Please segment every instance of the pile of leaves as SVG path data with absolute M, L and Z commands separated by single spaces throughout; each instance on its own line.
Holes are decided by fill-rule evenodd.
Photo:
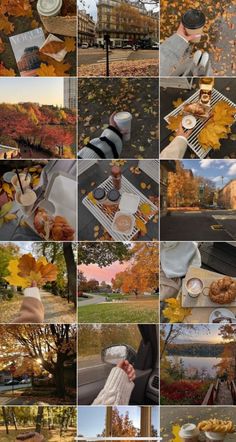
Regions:
M 209 387 L 209 381 L 196 380 L 190 379 L 192 380 L 177 380 L 173 382 L 169 382 L 162 379 L 161 382 L 161 405 L 182 405 L 186 404 L 193 405 L 201 405 L 202 402 Z
M 211 148 L 214 149 L 220 149 L 221 145 L 220 140 L 228 138 L 228 134 L 231 133 L 231 126 L 235 120 L 234 116 L 236 112 L 236 108 L 230 105 L 226 102 L 222 100 L 215 105 L 212 110 L 212 116 L 208 122 L 205 126 L 201 131 L 198 137 L 198 140 L 201 146 L 205 149 Z
M 113 77 L 158 77 L 158 59 L 149 59 L 147 60 L 137 60 L 131 61 L 127 60 L 124 62 L 114 62 L 110 63 L 110 76 Z M 106 71 L 105 64 L 101 63 L 102 64 L 81 65 L 79 68 L 79 77 L 106 77 Z
M 230 0 L 224 0 L 218 1 L 206 0 L 203 2 L 196 0 L 186 0 L 182 2 L 176 1 L 162 0 L 162 10 L 160 24 L 160 34 L 161 42 L 175 33 L 181 21 L 181 17 L 187 10 L 192 8 L 201 10 L 206 16 L 206 24 L 204 28 L 204 34 L 201 40 L 201 43 L 196 45 L 195 49 L 202 49 L 209 52 L 211 57 L 211 62 L 213 66 L 214 74 L 218 76 L 222 76 L 226 75 L 231 76 L 236 74 L 235 41 L 236 17 L 236 4 Z
M 158 124 L 158 89 L 157 80 L 152 78 L 138 79 L 129 78 L 105 79 L 99 79 L 79 79 L 79 150 L 92 139 L 101 136 L 102 131 L 108 126 L 110 115 L 115 111 L 121 110 L 131 112 L 133 117 L 131 139 L 129 142 L 125 142 L 122 151 L 122 158 L 157 158 Z
M 189 308 L 183 308 L 181 304 L 181 299 L 179 298 L 169 298 L 164 300 L 165 304 L 167 304 L 165 308 L 163 310 L 163 314 L 166 319 L 171 323 L 183 323 L 185 319 L 185 318 L 191 314 L 191 309 Z
M 36 7 L 36 3 L 29 0 L 1 0 L 0 7 L 0 52 L 4 61 L 0 61 L 0 76 L 14 76 L 19 75 L 17 69 L 13 54 L 10 46 L 9 37 L 10 36 L 29 31 L 43 26 L 40 20 Z M 68 53 L 65 59 L 65 62 L 57 62 L 52 58 L 42 53 L 40 54 L 41 64 L 40 68 L 37 71 L 37 76 L 64 76 L 75 75 L 76 71 L 76 38 L 66 37 L 64 39 L 64 47 Z M 47 31 L 45 30 L 45 35 L 47 35 Z
M 49 263 L 45 257 L 42 257 L 37 260 L 30 254 L 25 254 L 18 259 L 11 260 L 8 267 L 9 275 L 5 277 L 6 280 L 10 285 L 17 286 L 24 288 L 35 286 L 40 287 L 51 281 L 55 281 L 57 277 L 57 267 L 55 264 Z

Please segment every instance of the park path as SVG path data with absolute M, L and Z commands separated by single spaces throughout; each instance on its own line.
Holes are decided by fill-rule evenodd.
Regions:
M 106 301 L 106 297 L 98 295 L 91 294 L 89 293 L 85 293 L 88 295 L 92 297 L 93 298 L 86 299 L 79 301 L 78 306 L 80 307 L 90 305 L 99 304 Z
M 45 316 L 44 323 L 71 323 L 75 322 L 76 318 L 76 314 L 74 308 L 74 303 L 68 303 L 67 299 L 61 298 L 60 296 L 56 296 L 46 291 L 41 290 L 41 298 L 44 306 L 45 312 Z
M 227 382 L 221 382 L 219 386 L 219 389 L 216 400 L 214 405 L 233 405 L 233 400 L 231 392 L 227 384 Z

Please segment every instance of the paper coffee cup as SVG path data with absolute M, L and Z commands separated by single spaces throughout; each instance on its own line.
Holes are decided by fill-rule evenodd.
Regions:
M 207 442 L 213 442 L 215 441 L 220 442 L 224 442 L 227 435 L 226 433 L 212 432 L 205 432 L 206 438 L 207 438 Z
M 191 35 L 201 35 L 197 38 L 190 41 L 196 43 L 200 42 L 206 20 L 205 16 L 203 12 L 197 9 L 189 9 L 182 17 L 182 24 L 183 24 L 187 34 L 190 36 Z
M 40 15 L 51 17 L 59 15 L 62 7 L 62 0 L 38 0 L 37 5 L 37 9 Z
M 115 114 L 114 119 L 115 122 L 123 135 L 123 140 L 125 141 L 129 141 L 131 137 L 131 126 L 132 116 L 129 112 L 123 111 Z
M 26 173 L 21 173 L 19 174 L 21 182 L 23 189 L 28 188 L 30 185 L 31 181 L 31 177 L 28 173 L 28 175 L 26 180 Z M 20 190 L 20 186 L 18 178 L 16 174 L 12 177 L 11 182 L 11 183 L 16 191 L 18 191 Z
M 182 426 L 180 430 L 179 435 L 182 439 L 183 442 L 198 442 L 199 436 L 199 431 L 195 424 L 191 423 L 187 423 Z
M 31 189 L 27 188 L 29 189 L 25 189 L 25 191 L 23 195 L 21 191 L 16 192 L 15 197 L 16 202 L 17 202 L 21 209 L 25 214 L 29 213 L 33 207 L 34 204 L 37 198 L 37 196 L 35 192 Z

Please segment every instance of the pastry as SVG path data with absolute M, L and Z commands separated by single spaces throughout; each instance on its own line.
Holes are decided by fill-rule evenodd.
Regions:
M 209 296 L 212 302 L 219 304 L 228 304 L 234 301 L 236 297 L 236 281 L 235 281 L 230 277 L 226 276 L 213 282 L 210 286 L 209 292 Z
M 183 106 L 184 113 L 185 112 L 186 112 L 198 117 L 204 117 L 206 113 L 206 107 L 200 103 L 190 103 L 192 104 L 187 104 Z
M 201 431 L 207 432 L 226 433 L 232 433 L 235 431 L 235 427 L 232 421 L 230 420 L 221 420 L 214 418 L 212 419 L 201 421 L 198 425 L 198 429 Z
M 36 212 L 34 219 L 34 226 L 39 235 L 46 240 L 50 240 L 51 239 L 55 241 L 72 241 L 74 238 L 74 230 L 69 224 L 66 218 L 59 216 L 53 217 L 48 214 L 45 209 L 39 208 Z

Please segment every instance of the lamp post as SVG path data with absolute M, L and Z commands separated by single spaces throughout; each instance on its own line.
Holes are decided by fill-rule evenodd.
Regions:
M 106 75 L 107 77 L 111 76 L 109 74 L 109 50 L 110 40 L 110 36 L 107 31 L 104 35 L 105 46 L 106 52 Z

